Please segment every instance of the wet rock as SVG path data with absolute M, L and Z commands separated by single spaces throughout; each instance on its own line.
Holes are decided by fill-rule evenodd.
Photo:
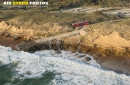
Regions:
M 31 71 L 27 71 L 27 75 L 31 75 L 33 73 Z
M 78 56 L 78 53 L 75 53 L 74 56 Z
M 78 55 L 78 58 L 81 58 L 87 56 L 85 55 Z
M 89 57 L 85 57 L 84 61 L 90 61 L 92 59 Z
M 58 50 L 54 53 L 56 53 L 60 54 L 61 52 L 62 51 Z

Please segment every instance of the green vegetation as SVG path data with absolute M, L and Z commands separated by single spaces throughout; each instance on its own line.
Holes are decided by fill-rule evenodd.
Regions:
M 130 23 L 129 25 L 130 21 L 130 18 L 124 18 L 126 19 L 122 19 L 118 21 L 119 20 L 115 21 L 111 21 L 99 23 L 94 24 L 90 25 L 90 27 L 93 31 L 95 29 L 99 29 L 103 32 L 100 32 L 104 35 L 110 34 L 111 32 L 115 31 L 119 32 L 119 35 L 127 40 L 130 40 L 130 34 L 129 36 L 130 32 Z
M 117 22 L 117 24 L 122 25 L 126 25 L 130 26 L 130 18 L 125 18 L 127 19 L 123 19 L 122 21 Z
M 0 9 L 1 8 L 4 6 L 0 5 Z
M 55 34 L 62 33 L 70 32 L 74 30 L 76 28 L 73 28 L 71 24 L 77 22 L 87 21 L 91 24 L 93 24 L 95 23 L 114 20 L 123 19 L 124 17 L 117 16 L 113 15 L 106 15 L 101 12 L 103 11 L 97 11 L 93 13 L 89 14 L 81 13 L 72 13 L 70 12 L 68 13 L 57 11 L 56 10 L 71 8 L 81 6 L 81 7 L 88 6 L 108 6 L 114 6 L 113 2 L 114 3 L 116 3 L 116 6 L 121 6 L 122 3 L 125 3 L 129 1 L 117 0 L 54 0 L 49 0 L 49 7 L 47 8 L 31 8 L 28 10 L 20 9 L 10 10 L 12 9 L 1 10 L 0 15 L 0 21 L 6 21 L 11 24 L 18 27 L 21 26 L 24 28 L 30 28 L 34 30 L 34 31 L 38 30 L 38 32 L 34 35 L 40 36 L 49 37 L 54 35 Z M 61 29 L 55 33 L 53 34 L 52 33 L 51 31 L 49 34 L 48 30 L 51 28 L 53 28 L 53 26 L 55 23 L 59 23 L 56 25 L 61 26 Z M 129 22 L 127 21 L 123 23 L 127 23 L 129 26 Z M 105 25 L 107 27 L 112 25 Z M 128 3 L 123 6 L 125 6 L 130 3 Z M 46 24 L 47 24 L 47 26 L 43 25 Z M 47 35 L 46 33 L 47 31 L 48 33 Z M 44 32 L 41 31 L 45 31 L 45 34 Z M 120 3 L 120 5 L 117 4 Z M 37 0 L 32 0 L 35 1 Z M 116 2 L 119 1 L 118 3 Z M 54 10 L 56 11 L 51 11 Z M 98 28 L 97 26 L 96 28 Z M 107 3 L 108 2 L 110 3 Z M 60 30 L 60 33 L 59 32 Z
M 20 20 L 18 21 L 24 22 L 20 24 L 23 25 L 23 23 L 30 21 L 34 22 L 38 24 L 40 24 L 44 22 L 45 23 L 49 22 L 54 23 L 60 23 L 60 25 L 69 25 L 67 26 L 71 25 L 71 23 L 79 22 L 84 21 L 88 21 L 90 23 L 95 23 L 99 22 L 112 20 L 119 19 L 120 19 L 120 17 L 112 15 L 105 15 L 100 13 L 86 14 L 87 15 L 83 14 L 66 13 L 62 13 L 56 12 L 57 13 L 50 12 L 46 12 L 44 13 L 40 10 L 34 10 L 33 8 L 33 11 L 29 10 L 25 11 L 21 10 L 23 11 L 17 10 L 18 11 L 14 10 L 11 10 L 7 12 L 3 12 L 3 14 L 1 16 L 0 21 L 4 20 L 8 20 L 7 21 L 11 19 Z M 13 23 L 17 25 L 19 23 Z
M 87 21 L 91 24 L 97 23 L 100 22 L 108 21 L 113 20 L 120 19 L 120 17 L 111 15 L 105 15 L 99 12 L 97 12 L 90 14 L 84 14 L 68 13 L 61 13 L 57 11 L 58 12 L 45 12 L 43 13 L 41 9 L 34 9 L 26 10 L 26 11 L 21 9 L 19 10 L 3 10 L 0 15 L 0 21 L 6 21 L 8 23 L 13 25 L 17 27 L 21 27 L 20 26 L 24 28 L 25 29 L 29 28 L 35 31 L 33 34 L 33 36 L 44 37 L 48 37 L 61 34 L 73 31 L 74 30 L 76 29 L 74 28 L 73 28 L 71 24 L 77 22 Z M 53 32 L 50 30 L 52 28 L 55 27 L 54 29 L 59 31 Z M 57 25 L 62 29 L 58 30 L 56 26 L 57 26 Z M 58 24 L 55 24 L 56 23 Z M 25 33 L 26 35 L 26 32 Z
M 128 6 L 129 4 L 127 3 L 130 3 L 130 1 L 128 0 L 48 0 L 51 7 L 56 7 L 56 6 L 60 8 L 67 7 L 72 7 L 83 6 L 87 6 L 90 5 L 88 6 L 96 5 L 109 6 Z
M 55 10 L 64 9 L 77 7 L 82 6 L 96 6 L 109 7 L 107 6 L 112 7 L 130 7 L 130 0 L 10 0 L 13 1 L 48 1 L 49 3 L 49 7 L 45 9 L 48 10 Z M 0 3 L 1 5 L 3 2 L 3 0 L 1 0 Z

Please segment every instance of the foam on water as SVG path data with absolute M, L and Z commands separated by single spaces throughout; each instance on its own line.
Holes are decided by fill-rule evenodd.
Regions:
M 90 59 L 92 60 L 86 63 L 82 62 L 83 58 L 76 58 L 77 55 L 82 55 L 82 54 L 74 53 L 72 53 L 68 51 L 62 51 L 62 52 L 58 54 L 54 53 L 56 52 L 51 50 L 47 51 L 48 50 L 43 51 L 39 51 L 34 53 L 30 53 L 26 52 L 18 51 L 11 50 L 11 48 L 0 46 L 0 60 L 2 63 L 3 64 L 8 64 L 13 62 L 17 62 L 19 64 L 13 69 L 12 69 L 15 73 L 15 77 L 20 78 L 24 77 L 25 78 L 40 78 L 45 75 L 42 75 L 47 72 L 51 72 L 55 73 L 55 77 L 54 78 L 50 83 L 50 84 L 55 85 L 129 85 L 130 83 L 130 77 L 125 75 L 126 74 L 118 74 L 112 71 L 108 71 L 104 70 L 101 69 L 99 64 L 96 63 L 96 62 L 91 56 L 83 54 L 84 56 L 92 58 Z

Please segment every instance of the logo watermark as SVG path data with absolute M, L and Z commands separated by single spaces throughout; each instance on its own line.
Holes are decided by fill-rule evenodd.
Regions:
M 34 2 L 28 1 L 4 1 L 3 3 L 3 7 L 25 7 L 23 6 L 30 7 L 48 7 L 48 2 L 40 1 L 32 1 Z

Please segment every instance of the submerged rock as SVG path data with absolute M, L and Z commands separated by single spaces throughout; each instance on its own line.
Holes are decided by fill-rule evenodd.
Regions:
M 90 61 L 92 59 L 89 57 L 85 57 L 84 61 Z
M 81 58 L 87 56 L 85 55 L 78 55 L 78 58 Z

